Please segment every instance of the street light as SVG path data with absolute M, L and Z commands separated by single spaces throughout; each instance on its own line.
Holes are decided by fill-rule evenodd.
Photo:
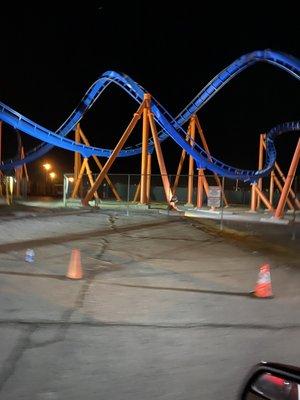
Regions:
M 51 180 L 54 180 L 56 177 L 57 176 L 55 172 L 50 172 L 49 175 Z
M 47 190 L 48 176 L 48 172 L 52 167 L 50 163 L 45 163 L 44 165 L 43 163 L 43 167 L 45 170 L 45 195 L 47 195 Z
M 47 171 L 49 171 L 51 168 L 52 167 L 51 164 L 47 163 L 46 163 L 44 164 L 43 165 L 44 169 Z

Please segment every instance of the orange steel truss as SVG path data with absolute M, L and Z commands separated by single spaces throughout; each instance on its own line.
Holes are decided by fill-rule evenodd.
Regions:
M 171 208 L 172 206 L 171 200 L 173 195 L 168 176 L 159 140 L 156 126 L 153 114 L 151 111 L 151 94 L 145 94 L 143 101 L 137 110 L 129 124 L 125 130 L 118 143 L 102 168 L 97 178 L 85 197 L 82 201 L 83 206 L 88 206 L 89 202 L 93 197 L 124 145 L 140 119 L 142 118 L 142 145 L 141 168 L 141 180 L 135 194 L 135 202 L 140 195 L 140 204 L 146 204 L 150 201 L 151 168 L 151 156 L 148 152 L 148 140 L 151 132 L 152 137 L 159 167 L 166 199 Z
M 294 202 L 297 208 L 300 209 L 300 205 L 295 193 L 291 191 L 291 186 L 295 176 L 300 157 L 300 139 L 299 137 L 298 141 L 292 160 L 282 191 L 277 208 L 275 213 L 275 217 L 278 218 L 282 218 L 284 212 L 284 208 L 289 194 L 292 193 Z
M 10 204 L 12 203 L 12 197 L 15 190 L 15 196 L 20 198 L 20 192 L 21 182 L 25 176 L 25 178 L 28 183 L 29 179 L 26 163 L 15 169 L 15 180 L 16 184 L 14 187 L 14 182 L 13 178 L 9 180 L 10 179 L 4 179 L 4 175 L 2 171 L 0 171 L 0 196 L 3 196 L 3 191 L 2 184 L 6 183 L 5 184 L 6 195 L 7 203 Z M 0 121 L 0 164 L 2 161 L 2 129 L 3 125 L 2 121 Z M 24 160 L 25 156 L 24 147 L 21 145 L 19 152 L 19 158 Z
M 190 121 L 187 132 L 186 140 L 192 147 L 195 143 L 196 129 L 201 139 L 202 147 L 210 157 L 210 153 L 207 142 L 198 118 L 197 115 L 192 115 Z M 204 172 L 203 168 L 198 169 L 197 192 L 197 208 L 202 208 L 203 204 L 203 196 L 205 192 L 208 197 L 209 185 L 206 178 Z M 194 160 L 192 156 L 189 156 L 188 184 L 187 199 L 187 206 L 193 206 L 193 196 L 194 166 Z M 179 181 L 186 155 L 186 151 L 182 150 L 173 187 L 173 192 L 175 193 L 178 186 Z M 218 186 L 220 187 L 224 202 L 225 206 L 228 206 L 228 204 L 222 185 L 221 181 L 218 175 L 214 173 L 214 178 Z
M 27 182 L 29 182 L 29 180 L 27 168 L 26 164 L 24 164 L 19 167 L 15 169 L 16 187 L 16 197 L 19 197 L 20 195 L 20 188 L 21 182 L 24 176 L 25 176 Z M 20 153 L 20 159 L 24 159 L 25 157 L 24 148 L 22 145 Z
M 261 200 L 269 211 L 274 212 L 274 216 L 277 218 L 282 218 L 283 216 L 285 206 L 287 205 L 290 210 L 300 210 L 300 201 L 297 199 L 296 194 L 291 187 L 294 179 L 299 161 L 300 153 L 300 147 L 299 140 L 286 178 L 277 162 L 275 162 L 274 168 L 270 176 L 269 195 L 268 199 L 262 190 L 262 178 L 260 178 L 256 184 L 252 184 L 251 201 L 251 212 L 255 212 L 260 206 Z M 266 149 L 266 135 L 261 133 L 259 144 L 259 153 L 258 168 L 262 170 L 263 166 L 264 153 Z M 277 187 L 281 195 L 276 209 L 274 209 L 274 193 L 275 187 Z
M 82 162 L 80 153 L 76 152 L 74 160 L 74 186 L 73 191 L 70 198 L 76 198 L 78 195 L 78 193 L 82 180 L 84 174 L 87 174 L 91 187 L 94 185 L 94 181 L 92 173 L 89 165 L 88 158 L 84 158 Z M 75 131 L 75 141 L 79 143 L 82 141 L 85 145 L 90 146 L 89 142 L 82 130 L 79 123 Z M 121 198 L 118 193 L 115 187 L 108 176 L 105 174 L 104 178 L 105 178 L 115 197 L 117 201 L 121 201 Z M 93 155 L 93 158 L 100 171 L 104 168 L 103 167 L 97 156 Z M 95 199 L 100 199 L 96 190 L 93 195 Z
M 0 121 L 0 163 L 2 163 L 2 121 Z M 2 186 L 3 176 L 4 176 L 2 171 L 0 171 L 0 196 L 3 196 Z

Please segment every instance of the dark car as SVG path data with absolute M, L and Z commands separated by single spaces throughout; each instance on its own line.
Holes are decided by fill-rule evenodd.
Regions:
M 297 367 L 289 365 L 275 363 L 261 362 L 252 369 L 247 377 L 238 399 L 245 400 L 300 400 L 300 369 Z

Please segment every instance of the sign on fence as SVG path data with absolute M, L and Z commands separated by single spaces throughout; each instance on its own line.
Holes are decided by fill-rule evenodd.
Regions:
M 220 207 L 221 203 L 221 190 L 219 186 L 209 186 L 208 194 L 208 198 L 207 205 L 210 207 Z

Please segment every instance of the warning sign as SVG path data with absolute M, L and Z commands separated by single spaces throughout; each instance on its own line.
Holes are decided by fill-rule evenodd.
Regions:
M 208 194 L 208 198 L 207 205 L 210 207 L 220 207 L 221 203 L 221 190 L 219 186 L 209 186 Z

